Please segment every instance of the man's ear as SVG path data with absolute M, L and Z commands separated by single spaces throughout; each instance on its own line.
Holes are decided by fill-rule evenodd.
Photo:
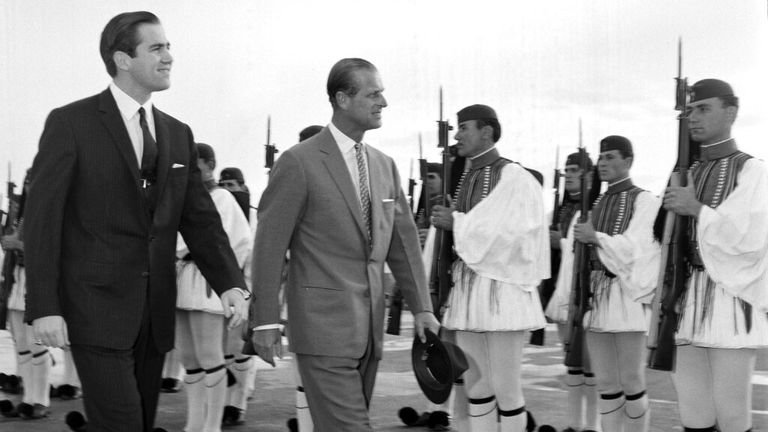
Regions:
M 349 97 L 345 92 L 341 91 L 337 91 L 335 95 L 335 96 L 336 103 L 340 108 L 345 109 L 348 107 L 350 98 Z
M 734 106 L 730 106 L 726 107 L 726 112 L 727 118 L 731 123 L 735 122 L 736 116 L 737 116 L 738 108 Z
M 632 168 L 631 167 L 633 163 L 633 156 L 628 156 L 630 157 L 625 158 L 628 164 L 628 167 Z
M 117 68 L 117 69 L 127 71 L 130 67 L 132 59 L 130 55 L 122 51 L 117 51 L 113 53 L 113 60 Z

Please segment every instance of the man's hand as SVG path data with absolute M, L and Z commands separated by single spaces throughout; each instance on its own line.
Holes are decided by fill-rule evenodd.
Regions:
M 233 288 L 224 292 L 221 296 L 221 300 L 225 317 L 229 318 L 228 327 L 231 330 L 238 326 L 248 319 L 248 302 L 245 298 L 244 293 L 239 289 Z
M 688 173 L 688 185 L 684 187 L 674 185 L 667 188 L 664 195 L 663 202 L 663 207 L 668 210 L 680 215 L 687 216 L 693 216 L 697 218 L 703 205 L 696 197 L 692 175 Z
M 251 341 L 256 352 L 261 359 L 274 367 L 275 365 L 274 356 L 281 358 L 283 357 L 282 346 L 282 338 L 280 330 L 276 328 L 272 329 L 255 330 L 251 337 Z
M 448 207 L 440 205 L 433 206 L 431 210 L 430 223 L 438 228 L 450 231 L 453 229 L 453 213 L 455 209 L 450 196 L 448 198 Z
M 66 348 L 70 343 L 68 336 L 68 332 L 66 324 L 62 316 L 55 315 L 35 319 L 33 322 L 33 333 L 36 344 L 52 347 Z
M 562 233 L 558 230 L 550 230 L 549 233 L 550 241 L 550 245 L 551 249 L 558 250 L 561 248 L 560 242 L 562 238 Z
M 7 250 L 24 251 L 24 245 L 23 241 L 19 238 L 18 231 L 14 233 L 0 237 L 0 244 L 3 250 Z
M 598 239 L 595 230 L 590 221 L 585 223 L 579 223 L 574 225 L 574 237 L 577 241 L 588 244 L 598 244 Z
M 430 330 L 435 334 L 438 334 L 441 325 L 432 312 L 428 312 L 424 311 L 426 312 L 421 312 L 414 315 L 414 326 L 417 334 L 420 340 L 424 343 L 426 343 L 425 327 Z

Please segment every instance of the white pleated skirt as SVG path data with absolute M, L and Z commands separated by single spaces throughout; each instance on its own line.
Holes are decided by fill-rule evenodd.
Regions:
M 623 288 L 622 283 L 619 277 L 609 277 L 602 271 L 591 271 L 591 288 L 593 295 L 590 310 L 585 313 L 583 322 L 584 328 L 590 331 L 614 333 L 623 332 L 647 332 L 650 324 L 650 305 L 635 301 L 628 295 L 628 291 Z
M 196 311 L 203 311 L 216 314 L 223 314 L 223 310 L 220 298 L 212 289 L 208 289 L 208 283 L 193 261 L 187 261 L 179 260 L 176 265 L 177 275 L 177 286 L 178 292 L 176 305 L 178 309 Z
M 447 306 L 443 318 L 443 326 L 450 330 L 456 330 L 482 332 L 491 331 L 519 331 L 543 328 L 546 322 L 536 287 L 527 287 L 496 281 L 478 275 L 458 259 L 453 266 L 453 275 L 454 285 L 447 301 Z
M 768 317 L 764 311 L 759 311 L 727 293 L 724 289 L 712 282 L 708 282 L 708 276 L 704 270 L 695 270 L 689 281 L 686 294 L 683 300 L 683 311 L 676 337 L 676 341 L 678 345 L 690 344 L 702 347 L 735 349 L 742 348 L 768 348 Z

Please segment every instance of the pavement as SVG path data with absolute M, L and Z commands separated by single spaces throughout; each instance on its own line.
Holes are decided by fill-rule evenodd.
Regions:
M 422 395 L 413 375 L 410 360 L 410 350 L 413 332 L 409 314 L 403 315 L 403 331 L 401 336 L 385 336 L 384 357 L 380 366 L 371 407 L 371 419 L 375 430 L 384 432 L 429 430 L 425 428 L 409 428 L 402 424 L 396 413 L 401 407 L 410 406 L 421 412 L 427 408 L 427 401 Z M 566 426 L 566 393 L 560 377 L 564 374 L 562 349 L 554 326 L 549 326 L 546 333 L 545 345 L 541 347 L 527 346 L 524 354 L 523 376 L 526 405 L 540 424 L 550 424 L 560 430 Z M 277 361 L 275 369 L 259 360 L 260 367 L 256 379 L 256 389 L 250 402 L 244 425 L 224 429 L 235 432 L 287 432 L 286 420 L 294 415 L 294 388 L 290 357 Z M 675 393 L 668 373 L 647 370 L 648 391 L 651 401 L 651 432 L 680 431 Z M 70 429 L 64 423 L 64 416 L 71 410 L 83 411 L 82 400 L 64 401 L 52 398 L 51 415 L 41 420 L 0 419 L 0 432 L 66 432 Z M 762 351 L 758 358 L 757 370 L 753 378 L 753 432 L 768 431 L 768 352 Z M 182 431 L 185 419 L 186 400 L 183 391 L 173 394 L 161 394 L 156 425 L 171 431 Z M 8 332 L 0 331 L 0 372 L 11 373 L 15 372 L 15 358 L 12 341 Z M 56 363 L 52 369 L 52 384 L 57 385 L 62 377 L 62 352 L 54 349 L 53 356 Z M 7 397 L 17 403 L 19 396 L 0 394 L 0 399 Z

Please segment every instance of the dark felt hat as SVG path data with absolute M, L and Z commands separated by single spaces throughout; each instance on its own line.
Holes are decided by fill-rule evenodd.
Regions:
M 304 141 L 315 135 L 320 132 L 323 128 L 323 126 L 317 125 L 312 125 L 303 129 L 299 134 L 299 142 Z
M 592 169 L 593 163 L 587 151 L 586 158 L 586 167 L 582 166 L 580 159 L 579 151 L 574 153 L 569 154 L 565 162 L 565 166 L 572 165 L 579 165 L 581 169 L 585 169 L 588 171 Z
M 215 153 L 213 149 L 210 145 L 203 143 L 197 143 L 196 145 L 198 153 L 198 157 L 206 161 L 215 161 Z
M 219 181 L 231 180 L 235 180 L 241 184 L 244 184 L 244 177 L 241 170 L 235 167 L 228 167 L 221 170 Z
M 422 343 L 416 335 L 412 348 L 412 363 L 417 381 L 425 396 L 433 403 L 440 404 L 446 401 L 450 394 L 453 383 L 467 370 L 468 364 L 465 354 L 459 347 L 452 343 L 442 340 L 430 330 L 425 330 L 426 343 Z
M 600 145 L 600 151 L 601 153 L 606 151 L 617 150 L 625 157 L 631 157 L 633 154 L 632 144 L 631 144 L 630 140 L 625 137 L 616 135 L 612 135 L 606 137 L 601 140 Z
M 703 79 L 694 84 L 691 89 L 691 98 L 690 102 L 694 102 L 715 97 L 734 96 L 733 90 L 729 84 L 721 80 L 715 79 Z
M 459 124 L 470 120 L 487 120 L 489 119 L 498 120 L 496 113 L 492 108 L 486 105 L 478 104 L 471 105 L 464 108 L 457 113 L 458 122 Z
M 427 165 L 427 172 L 430 173 L 436 173 L 442 175 L 442 164 L 440 163 L 428 162 Z

